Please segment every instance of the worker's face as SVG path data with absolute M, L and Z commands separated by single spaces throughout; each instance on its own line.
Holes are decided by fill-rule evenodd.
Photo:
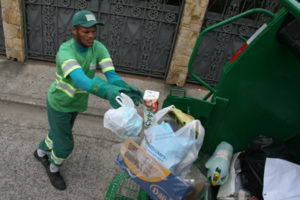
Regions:
M 85 48 L 88 47 L 92 46 L 96 35 L 96 25 L 88 28 L 83 27 L 79 25 L 79 26 L 74 27 L 74 25 L 72 28 L 72 32 L 74 36 L 74 38 L 78 45 L 79 45 Z

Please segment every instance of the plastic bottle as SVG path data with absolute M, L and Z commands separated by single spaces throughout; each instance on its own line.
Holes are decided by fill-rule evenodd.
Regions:
M 205 165 L 208 170 L 207 177 L 212 186 L 220 185 L 224 184 L 227 180 L 228 176 L 230 163 L 232 156 L 233 151 L 233 147 L 228 143 L 223 141 L 217 147 L 214 153 L 206 163 Z

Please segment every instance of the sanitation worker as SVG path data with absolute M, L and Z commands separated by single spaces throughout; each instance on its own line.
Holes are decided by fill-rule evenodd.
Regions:
M 74 142 L 72 132 L 72 128 L 78 112 L 84 112 L 87 108 L 89 92 L 93 94 L 109 101 L 112 107 L 116 108 L 120 107 L 114 98 L 122 92 L 130 96 L 134 103 L 138 106 L 142 99 L 142 92 L 135 87 L 124 82 L 120 76 L 116 73 L 111 59 L 107 49 L 101 42 L 95 40 L 97 25 L 102 25 L 104 24 L 96 20 L 95 16 L 92 12 L 85 10 L 81 10 L 74 15 L 72 21 L 72 30 L 73 38 L 61 45 L 56 56 L 56 79 L 49 88 L 47 95 L 47 110 L 50 129 L 48 135 L 42 140 L 34 154 L 35 158 L 43 164 L 51 183 L 56 189 L 63 190 L 66 188 L 66 184 L 59 171 L 64 161 L 71 153 L 74 146 Z M 102 71 L 106 77 L 106 81 L 95 75 L 97 63 L 101 67 Z

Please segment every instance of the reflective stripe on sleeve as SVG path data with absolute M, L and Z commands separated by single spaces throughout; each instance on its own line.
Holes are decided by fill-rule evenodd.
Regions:
M 52 149 L 50 157 L 54 162 L 56 165 L 62 165 L 62 164 L 65 159 L 61 158 L 59 158 L 56 156 L 55 155 Z
M 78 88 L 75 88 L 71 85 L 63 81 L 62 80 L 61 76 L 60 76 L 57 74 L 56 73 L 57 77 L 56 79 L 57 85 L 57 89 L 58 89 L 64 92 L 71 98 L 73 98 L 75 95 L 75 93 L 87 93 L 86 91 L 82 90 L 83 89 L 76 87 Z
M 77 87 L 76 89 L 76 93 L 88 93 L 88 92 L 82 89 Z
M 102 59 L 99 63 L 99 64 L 101 68 L 103 73 L 108 72 L 106 71 L 114 70 L 114 68 L 111 58 L 104 58 L 106 59 Z
M 113 67 L 108 67 L 102 70 L 103 74 L 104 73 L 108 71 L 115 70 L 115 68 Z
M 62 70 L 65 78 L 71 71 L 73 71 L 74 69 L 81 68 L 77 61 L 73 59 L 68 59 L 70 60 L 66 60 L 62 65 Z
M 57 77 L 57 88 L 61 90 L 66 93 L 69 97 L 73 98 L 75 93 L 76 89 L 69 84 L 61 80 L 63 79 L 57 74 L 56 73 Z

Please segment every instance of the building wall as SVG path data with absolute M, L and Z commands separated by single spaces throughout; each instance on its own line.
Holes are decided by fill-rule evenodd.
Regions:
M 166 83 L 171 84 L 175 84 L 182 87 L 185 83 L 188 71 L 188 62 L 191 55 L 199 33 L 200 29 L 202 25 L 205 13 L 209 0 L 186 0 L 184 9 L 175 46 L 172 57 L 171 63 L 168 74 L 167 78 Z M 24 62 L 25 58 L 25 47 L 23 23 L 22 0 L 1 0 L 3 25 L 5 40 L 6 52 L 7 58 L 12 58 L 16 59 L 21 62 Z
M 8 59 L 16 59 L 21 62 L 24 62 L 25 58 L 25 47 L 24 36 L 23 23 L 22 4 L 22 0 L 1 0 L 3 28 L 6 52 L 6 55 Z
M 167 78 L 166 83 L 171 84 L 175 84 L 179 86 L 184 86 L 188 72 L 188 63 L 198 36 L 204 19 L 204 17 L 209 0 L 186 0 L 182 18 L 181 21 L 179 31 L 172 58 Z

